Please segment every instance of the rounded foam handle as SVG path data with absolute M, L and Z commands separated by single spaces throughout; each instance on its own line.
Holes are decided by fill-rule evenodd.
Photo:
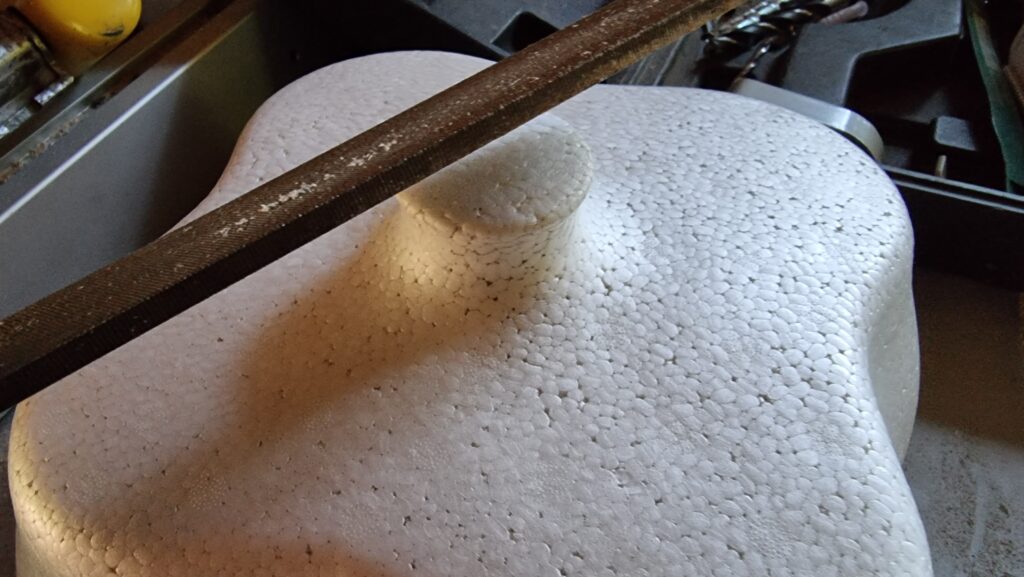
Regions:
M 906 211 L 893 186 L 869 158 L 823 126 L 777 108 L 720 92 L 597 85 L 463 163 L 307 245 L 19 405 L 10 439 L 10 483 L 18 524 L 20 575 L 496 575 L 930 575 L 930 561 L 923 529 L 900 465 L 916 406 L 918 362 L 911 284 L 912 234 Z M 443 53 L 390 53 L 342 62 L 305 77 L 273 96 L 251 120 L 221 180 L 192 219 L 486 66 L 483 60 Z M 480 186 L 487 204 L 465 211 L 466 186 Z M 514 195 L 487 189 L 489 162 Z M 567 157 L 565 175 L 532 155 Z

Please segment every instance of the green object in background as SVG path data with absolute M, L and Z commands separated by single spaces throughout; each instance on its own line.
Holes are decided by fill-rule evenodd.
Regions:
M 993 125 L 1004 158 L 1007 191 L 1024 194 L 1024 125 L 1017 105 L 1012 87 L 1003 72 L 1003 66 L 996 52 L 986 14 L 986 8 L 981 0 L 968 0 L 965 4 L 966 18 L 976 59 L 988 97 Z

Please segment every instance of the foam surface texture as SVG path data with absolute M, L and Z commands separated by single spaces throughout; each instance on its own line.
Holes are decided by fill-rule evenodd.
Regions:
M 930 575 L 925 533 L 900 466 L 916 406 L 918 363 L 911 285 L 912 234 L 905 208 L 893 186 L 870 159 L 830 130 L 781 109 L 719 92 L 601 85 L 193 308 L 18 406 L 10 444 L 10 482 L 18 525 L 20 576 L 135 575 L 625 576 L 630 575 Z M 252 118 L 220 182 L 192 219 L 486 66 L 480 59 L 440 53 L 394 53 L 347 61 L 311 74 L 279 92 Z

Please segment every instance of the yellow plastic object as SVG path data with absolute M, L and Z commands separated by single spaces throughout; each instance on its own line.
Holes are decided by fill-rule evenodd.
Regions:
M 141 0 L 22 0 L 15 3 L 16 7 L 34 26 L 54 55 L 59 65 L 69 74 L 76 75 L 86 69 L 130 35 L 137 25 L 141 11 Z

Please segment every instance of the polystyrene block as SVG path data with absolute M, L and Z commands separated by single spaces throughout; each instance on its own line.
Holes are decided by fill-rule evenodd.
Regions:
M 828 129 L 781 109 L 727 94 L 694 90 L 599 86 L 162 325 L 20 405 L 11 436 L 10 479 L 19 532 L 19 570 L 22 575 L 450 575 L 730 575 L 929 575 L 930 564 L 924 531 L 900 466 L 916 406 L 918 362 L 911 284 L 912 235 L 907 213 L 891 183 L 868 157 Z M 279 92 L 252 118 L 220 182 L 192 219 L 486 66 L 482 60 L 442 53 L 392 53 L 347 61 L 309 75 Z

